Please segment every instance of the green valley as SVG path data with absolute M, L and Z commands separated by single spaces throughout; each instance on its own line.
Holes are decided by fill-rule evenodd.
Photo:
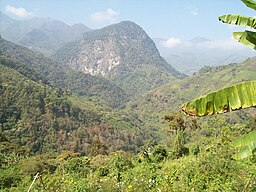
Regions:
M 185 191 L 230 192 L 236 191 L 251 192 L 256 191 L 256 159 L 255 146 L 256 114 L 255 107 L 244 109 L 241 102 L 237 101 L 239 110 L 221 115 L 205 116 L 211 113 L 205 112 L 214 99 L 225 105 L 214 113 L 228 112 L 229 101 L 222 102 L 218 90 L 238 83 L 256 80 L 256 58 L 248 58 L 242 62 L 216 66 L 204 66 L 198 72 L 196 62 L 189 59 L 194 57 L 188 53 L 185 58 L 186 64 L 179 63 L 175 59 L 168 63 L 161 55 L 154 42 L 141 26 L 131 21 L 114 22 L 122 14 L 110 8 L 103 12 L 95 12 L 87 17 L 96 23 L 111 23 L 99 29 L 90 29 L 82 24 L 69 25 L 55 19 L 34 17 L 35 11 L 28 12 L 24 9 L 5 5 L 5 13 L 16 13 L 16 17 L 23 16 L 22 20 L 15 20 L 0 12 L 1 25 L 0 48 L 0 192 L 40 191 L 49 192 L 173 192 Z M 180 39 L 172 37 L 162 45 L 167 49 L 180 45 L 192 50 L 195 44 L 184 44 Z M 256 40 L 251 36 L 239 39 L 252 46 Z M 242 145 L 248 148 L 250 155 L 237 158 L 235 154 L 244 152 Z M 185 72 L 197 71 L 190 77 L 178 71 L 173 67 L 173 63 Z M 201 100 L 202 96 L 215 91 L 208 104 Z M 254 0 L 242 0 L 247 6 L 256 8 Z M 197 10 L 188 9 L 196 20 L 200 15 Z M 247 107 L 254 106 L 255 98 L 249 98 Z M 206 39 L 196 38 L 199 43 L 211 43 Z M 203 53 L 196 58 L 207 60 Z M 80 11 L 82 12 L 90 8 L 81 6 Z M 199 114 L 196 110 L 201 110 L 203 105 L 203 113 Z M 191 107 L 186 103 L 192 100 Z M 67 10 L 60 5 L 59 9 Z M 72 5 L 65 2 L 64 6 Z M 182 15 L 176 15 L 177 19 Z

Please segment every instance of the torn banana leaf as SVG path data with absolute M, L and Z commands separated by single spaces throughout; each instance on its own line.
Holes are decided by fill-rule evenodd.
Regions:
M 228 112 L 236 110 L 243 108 L 247 108 L 249 107 L 256 106 L 256 80 L 252 80 L 254 81 L 245 82 L 228 87 L 225 88 L 215 92 L 213 92 L 199 98 L 193 100 L 186 103 L 181 106 L 182 110 L 187 114 L 191 116 L 203 116 L 216 114 Z
M 246 31 L 244 32 L 234 32 L 233 35 L 234 39 L 243 44 L 251 48 L 256 49 L 256 33 L 251 31 Z
M 241 15 L 233 14 L 228 14 L 226 15 L 220 16 L 219 19 L 221 21 L 224 23 L 233 24 L 233 25 L 246 26 L 256 29 L 256 20 L 255 18 Z

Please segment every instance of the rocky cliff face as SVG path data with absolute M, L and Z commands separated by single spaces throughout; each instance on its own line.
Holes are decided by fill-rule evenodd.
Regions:
M 102 76 L 108 78 L 119 86 L 131 93 L 138 93 L 141 91 L 147 91 L 155 87 L 174 80 L 179 74 L 176 70 L 169 65 L 160 55 L 153 41 L 140 26 L 130 21 L 124 21 L 117 24 L 114 24 L 101 29 L 84 33 L 82 41 L 70 43 L 60 49 L 55 55 L 74 69 L 89 74 Z
M 39 53 L 30 50 L 24 47 L 5 40 L 6 39 L 0 38 L 0 55 L 13 58 L 16 61 L 21 63 L 18 69 L 23 72 L 27 68 L 32 69 L 27 72 L 32 78 L 49 84 L 54 87 L 60 88 L 64 90 L 69 90 L 73 93 L 80 96 L 84 97 L 93 97 L 99 99 L 108 105 L 112 107 L 123 107 L 129 98 L 128 94 L 123 90 L 112 82 L 107 79 L 103 77 L 98 76 L 94 76 L 70 69 L 70 67 L 64 64 L 52 59 L 46 57 Z M 16 66 L 12 66 L 13 68 Z M 8 62 L 5 63 L 9 64 Z
M 81 42 L 80 53 L 74 58 L 70 60 L 70 63 L 73 68 L 80 71 L 93 75 L 100 75 L 104 76 L 115 67 L 121 63 L 121 57 L 115 50 L 115 43 L 110 40 L 97 40 L 92 43 L 88 44 L 84 41 Z
M 123 69 L 128 68 L 140 67 L 143 65 L 153 65 L 157 67 L 165 68 L 166 63 L 161 57 L 154 43 L 141 27 L 132 22 L 128 21 L 123 22 L 106 27 L 99 30 L 95 30 L 84 34 L 84 37 L 79 46 L 79 52 L 73 57 L 68 61 L 72 67 L 76 69 L 92 75 L 98 75 L 107 76 L 115 68 Z

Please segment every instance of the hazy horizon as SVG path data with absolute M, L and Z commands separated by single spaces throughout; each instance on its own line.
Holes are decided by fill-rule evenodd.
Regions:
M 218 21 L 218 16 L 230 13 L 235 13 L 253 16 L 254 12 L 243 4 L 240 0 L 226 1 L 217 0 L 213 1 L 185 0 L 157 1 L 150 0 L 148 1 L 137 1 L 133 0 L 129 1 L 121 0 L 107 0 L 103 2 L 98 0 L 79 0 L 75 1 L 67 0 L 57 0 L 53 1 L 47 0 L 43 1 L 35 0 L 1 0 L 0 5 L 0 11 L 13 19 L 27 19 L 35 17 L 50 18 L 62 21 L 70 25 L 77 23 L 82 23 L 92 29 L 98 29 L 111 24 L 126 20 L 132 21 L 138 24 L 148 33 L 151 38 L 174 39 L 189 40 L 195 37 L 203 37 L 215 40 L 226 40 L 231 38 L 233 31 L 242 30 L 243 28 L 227 25 Z

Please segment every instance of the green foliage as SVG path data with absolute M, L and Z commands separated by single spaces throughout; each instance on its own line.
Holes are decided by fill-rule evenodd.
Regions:
M 38 173 L 42 174 L 53 173 L 55 170 L 57 166 L 56 163 L 52 162 L 51 161 L 51 157 L 50 157 L 45 154 L 43 155 L 37 155 L 29 158 L 25 158 L 20 161 L 20 168 L 19 168 L 22 174 L 25 175 L 29 176 L 32 178 Z
M 159 145 L 161 146 L 156 146 L 154 149 L 152 154 L 154 159 L 157 163 L 161 162 L 166 159 L 167 159 L 168 155 L 168 153 L 164 146 Z
M 180 158 L 181 157 L 185 155 L 188 155 L 189 151 L 187 147 L 185 147 L 185 133 L 181 131 L 177 131 L 174 138 L 173 143 L 173 148 L 171 153 L 171 157 L 174 159 Z
M 171 110 L 175 111 L 180 103 L 192 97 L 233 83 L 255 78 L 255 60 L 251 59 L 241 64 L 235 64 L 219 67 L 206 67 L 192 77 L 174 82 L 170 85 L 158 88 L 145 95 L 137 97 L 130 105 L 129 109 L 113 109 L 107 105 L 109 100 L 111 106 L 119 107 L 126 102 L 127 96 L 123 91 L 104 79 L 96 78 L 72 71 L 66 71 L 57 63 L 22 48 L 1 40 L 0 52 L 11 56 L 0 55 L 0 78 L 0 191 L 27 191 L 36 173 L 40 172 L 40 176 L 32 187 L 34 191 L 126 191 L 251 191 L 255 191 L 256 169 L 253 158 L 240 161 L 233 160 L 232 156 L 235 151 L 231 143 L 242 134 L 247 133 L 255 129 L 255 118 L 247 120 L 251 112 L 232 113 L 232 117 L 225 116 L 209 118 L 205 118 L 201 121 L 195 118 L 186 118 L 179 113 L 172 114 L 164 118 L 169 122 L 169 127 L 162 123 L 162 115 Z M 144 71 L 136 72 L 128 80 L 136 78 L 135 86 L 123 85 L 135 90 L 142 86 L 145 80 L 149 79 L 144 91 L 160 85 L 170 78 L 162 73 L 152 74 L 155 68 L 151 66 Z M 72 96 L 71 91 L 79 95 L 91 97 L 86 99 Z M 42 77 L 46 78 L 51 83 L 46 86 Z M 64 91 L 51 85 L 71 89 Z M 96 37 L 104 39 L 99 33 L 95 33 Z M 106 104 L 100 103 L 104 96 Z M 130 54 L 136 55 L 133 49 Z M 161 77 L 163 82 L 156 80 Z M 131 61 L 138 59 L 134 57 Z
M 255 90 L 256 86 L 256 81 L 250 81 L 243 83 L 234 85 L 209 94 L 193 100 L 182 105 L 182 110 L 187 114 L 191 116 L 202 116 L 211 115 L 215 114 L 228 112 L 234 110 L 242 109 L 243 108 L 252 107 L 256 105 L 256 94 Z M 255 138 L 255 131 L 248 134 L 233 142 L 234 147 L 242 147 L 240 151 L 236 154 L 234 156 L 235 159 L 240 159 L 245 158 L 254 154 L 256 149 Z
M 31 69 L 25 64 L 20 62 L 12 57 L 9 57 L 5 55 L 0 55 L 0 61 L 1 65 L 8 67 L 17 71 L 21 74 L 30 79 L 36 82 L 40 82 L 45 84 L 49 84 L 47 80 L 47 79 L 40 74 Z
M 55 150 L 67 147 L 68 146 L 63 146 L 61 142 L 67 142 L 72 138 L 61 138 L 69 132 L 73 132 L 74 128 L 81 126 L 88 126 L 91 118 L 80 109 L 72 106 L 71 103 L 66 100 L 62 91 L 58 89 L 47 87 L 29 80 L 23 76 L 16 72 L 4 67 L 1 65 L 1 75 L 3 82 L 2 93 L 0 96 L 1 105 L 0 112 L 1 121 L 0 123 L 1 131 L 9 141 L 15 142 L 22 146 L 26 146 L 32 154 L 33 153 L 47 151 L 52 149 Z M 59 138 L 56 137 L 59 133 Z M 81 116 L 80 120 L 77 119 Z
M 14 166 L 8 169 L 0 169 L 0 190 L 7 188 L 14 187 L 15 187 L 19 184 L 22 179 L 20 172 L 19 174 L 19 169 L 16 169 L 18 168 Z
M 80 156 L 79 154 L 66 151 L 59 154 L 30 156 L 19 160 L 7 167 L 0 169 L 0 180 L 4 185 L 3 190 L 26 191 L 31 183 L 35 172 L 41 169 L 42 175 L 41 180 L 38 178 L 33 186 L 33 190 L 56 191 L 132 191 L 217 191 L 256 191 L 254 182 L 256 178 L 255 168 L 255 164 L 248 160 L 240 161 L 233 160 L 232 156 L 233 150 L 231 147 L 232 140 L 244 131 L 248 132 L 250 127 L 255 124 L 253 120 L 232 126 L 228 123 L 224 117 L 220 116 L 210 120 L 200 125 L 200 128 L 192 131 L 189 121 L 185 117 L 186 145 L 191 149 L 195 148 L 196 154 L 186 155 L 173 160 L 172 155 L 172 148 L 165 145 L 160 145 L 147 149 L 148 159 L 142 158 L 140 154 L 133 154 L 122 151 L 116 151 L 107 155 L 87 156 Z M 198 148 L 200 149 L 200 153 L 196 153 Z M 51 165 L 56 168 L 50 169 Z M 13 173 L 20 173 L 14 175 Z
M 172 149 L 171 154 L 171 158 L 176 159 L 189 154 L 189 150 L 186 146 L 186 138 L 187 138 L 189 134 L 187 133 L 199 127 L 195 119 L 190 120 L 185 119 L 183 115 L 180 113 L 173 113 L 173 114 L 165 116 L 165 120 L 169 122 L 169 127 L 171 134 L 171 141 L 172 139 L 171 145 Z
M 254 0 L 241 0 L 246 6 L 255 10 L 256 10 L 256 4 Z
M 256 131 L 253 131 L 245 135 L 236 140 L 232 143 L 234 147 L 239 147 L 241 148 L 239 152 L 234 155 L 235 160 L 236 159 L 240 159 L 253 155 L 255 153 L 256 153 L 256 135 Z
M 232 86 L 222 89 L 216 92 L 210 93 L 197 99 L 195 99 L 182 105 L 182 110 L 187 114 L 193 116 L 203 116 L 216 114 L 221 113 L 229 112 L 233 110 L 238 110 L 238 109 L 256 106 L 256 91 L 255 93 L 256 86 L 256 82 L 255 80 L 246 82 L 240 84 L 236 84 Z M 255 154 L 256 145 L 255 134 L 253 131 L 252 133 L 244 136 L 234 142 L 234 146 L 244 146 L 238 153 L 234 155 L 234 158 L 241 159 L 249 156 Z M 256 22 L 254 18 L 238 15 L 224 15 L 219 17 L 220 21 L 230 24 L 234 24 L 243 26 L 247 26 L 256 29 Z M 252 48 L 255 48 L 256 42 L 256 33 L 251 31 L 247 31 L 243 32 L 234 32 L 234 38 L 238 40 L 242 43 Z M 255 10 L 256 2 L 252 0 L 242 0 L 245 5 Z
M 32 51 L 26 48 L 19 46 L 0 38 L 0 55 L 5 55 L 4 57 L 0 57 L 3 59 L 3 64 L 6 63 L 6 57 L 16 62 L 16 64 L 12 64 L 8 63 L 8 67 L 12 66 L 20 72 L 28 70 L 25 69 L 30 68 L 31 73 L 41 74 L 37 78 L 43 77 L 53 86 L 64 89 L 68 89 L 77 95 L 86 97 L 91 96 L 97 96 L 104 102 L 110 106 L 116 107 L 120 107 L 124 106 L 124 102 L 128 101 L 128 96 L 125 91 L 120 88 L 105 78 L 93 76 L 72 70 L 71 68 L 62 62 L 61 63 L 56 60 L 47 58 L 41 54 L 32 52 Z M 20 65 L 27 65 L 22 71 L 21 70 L 18 63 L 23 63 Z M 29 72 L 25 73 L 29 75 Z M 21 74 L 25 75 L 24 73 Z
M 256 70 L 255 59 L 253 58 L 238 64 L 232 64 L 223 66 L 213 67 L 206 67 L 194 75 L 185 79 L 181 81 L 176 81 L 161 87 L 155 89 L 142 96 L 132 100 L 133 101 L 129 102 L 128 108 L 131 113 L 136 113 L 139 119 L 143 120 L 145 124 L 154 127 L 159 127 L 159 129 L 165 129 L 165 125 L 163 123 L 163 116 L 177 111 L 178 108 L 184 103 L 193 99 L 214 91 L 239 83 L 254 80 L 256 76 Z M 242 113 L 248 114 L 246 109 L 246 111 L 240 111 L 235 113 L 224 115 L 229 117 L 233 121 L 237 121 L 241 120 L 240 115 Z
M 224 15 L 219 17 L 219 20 L 225 23 L 238 25 L 241 26 L 246 26 L 251 28 L 256 29 L 256 22 L 255 18 L 251 17 L 244 16 L 240 15 L 228 14 L 230 15 Z M 243 32 L 234 32 L 233 35 L 234 39 L 239 40 L 237 41 L 251 48 L 255 49 L 256 41 L 256 34 L 254 31 L 250 31 L 246 30 Z M 253 0 L 242 0 L 242 1 L 246 6 L 255 10 L 256 4 L 256 2 Z
M 95 137 L 92 142 L 90 146 L 88 147 L 87 151 L 88 155 L 93 156 L 95 156 L 101 154 L 103 155 L 106 154 L 106 146 L 100 142 L 99 138 L 97 137 Z
M 194 155 L 198 155 L 200 152 L 200 150 L 199 145 L 195 144 L 197 145 L 193 145 L 191 149 L 190 153 Z
M 187 114 L 191 115 L 192 116 L 203 116 L 229 112 L 231 111 L 249 107 L 256 106 L 256 80 L 252 81 L 246 82 L 240 84 L 236 84 L 232 86 L 213 92 L 184 104 L 181 106 L 183 111 Z
M 228 15 L 224 15 L 219 17 L 219 21 L 220 20 L 224 22 L 229 24 L 233 24 L 243 26 L 247 26 L 252 28 L 256 28 L 256 20 L 254 18 L 240 15 L 230 14 Z
M 234 32 L 233 35 L 234 39 L 238 40 L 237 41 L 242 43 L 247 46 L 251 48 L 256 49 L 256 45 L 255 47 L 256 41 L 256 33 L 251 31 L 246 30 L 243 32 Z
M 4 66 L 0 65 L 1 73 L 1 89 L 0 100 L 1 104 L 0 109 L 0 128 L 1 134 L 0 150 L 7 151 L 11 148 L 15 148 L 15 144 L 18 146 L 23 146 L 25 150 L 32 154 L 68 150 L 94 156 L 98 154 L 106 154 L 112 151 L 121 150 L 119 149 L 134 151 L 151 137 L 150 133 L 141 135 L 141 121 L 137 119 L 125 112 L 121 115 L 115 110 L 104 104 L 100 104 L 98 99 L 80 99 L 72 96 L 66 91 L 42 84 L 40 80 L 37 82 L 33 81 L 33 75 L 32 71 L 21 69 L 18 62 L 14 59 L 6 57 L 2 57 Z M 135 131 L 133 127 L 139 127 Z
M 109 77 L 113 82 L 124 90 L 125 90 L 133 96 L 137 96 L 147 92 L 167 83 L 177 80 L 174 76 L 169 74 L 166 70 L 160 69 L 154 66 L 149 65 L 145 65 L 142 67 L 137 67 L 139 68 L 135 70 L 127 69 L 120 69 L 122 75 L 118 75 L 119 73 L 118 68 L 113 71 L 113 73 L 118 74 L 116 75 L 110 74 Z

